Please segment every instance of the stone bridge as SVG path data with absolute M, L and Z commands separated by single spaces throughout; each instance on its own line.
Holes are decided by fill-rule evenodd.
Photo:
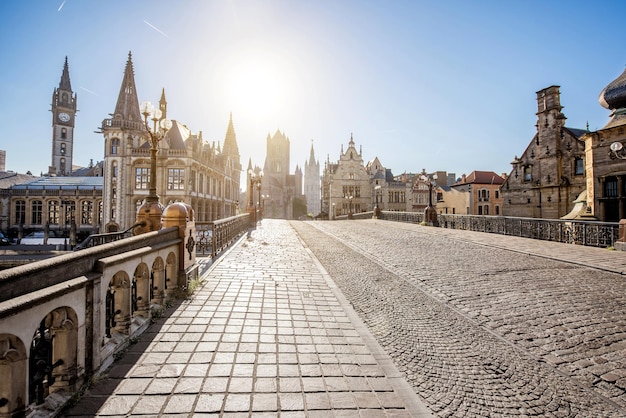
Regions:
M 164 289 L 164 279 L 176 276 L 175 286 L 183 287 L 190 267 L 179 264 L 187 255 L 179 229 L 171 228 L 121 241 L 128 249 L 115 255 L 88 248 L 83 269 L 67 280 L 53 279 L 61 273 L 27 276 L 41 281 L 19 297 L 0 291 L 0 363 L 2 416 L 10 416 L 17 404 L 25 412 L 60 411 L 62 416 L 192 416 L 206 414 L 225 416 L 443 416 L 464 417 L 507 416 L 626 417 L 626 252 L 531 239 L 378 220 L 291 222 L 265 219 L 208 268 L 196 293 L 153 316 L 155 306 L 168 306 L 149 292 L 152 278 Z M 68 388 L 78 389 L 77 381 L 107 370 L 81 399 L 62 408 Z M 46 355 L 47 378 L 43 389 L 31 384 L 38 357 Z M 115 290 L 115 302 L 107 312 L 106 301 L 109 290 Z M 63 256 L 48 261 L 58 269 L 69 260 Z M 115 315 L 107 328 L 106 313 Z M 40 392 L 46 400 L 37 407 Z M 31 314 L 17 317 L 27 307 Z M 116 281 L 121 271 L 130 273 Z

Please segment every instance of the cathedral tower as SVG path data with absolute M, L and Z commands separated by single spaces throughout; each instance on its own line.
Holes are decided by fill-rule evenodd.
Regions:
M 66 176 L 71 174 L 73 161 L 73 141 L 75 122 L 75 118 L 77 110 L 77 96 L 72 90 L 70 81 L 67 56 L 66 56 L 59 87 L 54 89 L 51 106 L 52 118 L 52 139 L 51 162 L 48 173 L 50 175 Z
M 321 200 L 320 177 L 320 163 L 315 158 L 313 143 L 311 146 L 309 161 L 305 161 L 304 174 L 304 192 L 306 199 L 307 209 L 307 213 L 316 216 L 321 212 Z

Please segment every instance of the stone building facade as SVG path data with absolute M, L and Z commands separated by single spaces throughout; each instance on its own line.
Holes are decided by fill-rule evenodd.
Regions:
M 172 126 L 158 145 L 156 175 L 157 193 L 163 205 L 181 201 L 194 207 L 197 222 L 209 221 L 235 215 L 239 204 L 239 197 L 241 166 L 240 158 L 231 114 L 222 148 L 214 143 L 210 144 L 203 139 L 201 131 L 195 134 L 181 122 L 173 120 Z M 129 53 L 117 102 L 112 117 L 103 121 L 101 129 L 105 141 L 104 160 L 104 198 L 103 219 L 104 227 L 107 232 L 127 229 L 133 225 L 137 217 L 137 211 L 149 193 L 150 167 L 150 143 L 145 121 L 140 109 L 135 83 L 132 57 Z M 163 89 L 158 107 L 162 111 L 161 119 L 167 118 L 167 103 Z
M 474 171 L 468 175 L 463 175 L 460 181 L 450 186 L 454 191 L 468 194 L 465 200 L 467 204 L 466 208 L 451 207 L 447 205 L 449 213 L 476 215 L 502 215 L 503 197 L 501 193 L 501 187 L 505 182 L 505 178 L 492 171 Z M 452 195 L 449 197 L 457 202 L 463 202 L 460 196 Z M 445 200 L 447 195 L 442 198 Z
M 372 187 L 370 181 L 370 176 L 365 167 L 362 155 L 362 150 L 356 151 L 355 144 L 352 134 L 345 153 L 342 144 L 340 158 L 336 163 L 332 163 L 327 159 L 324 169 L 322 180 L 322 211 L 329 214 L 330 220 L 340 215 L 347 215 L 372 210 Z
M 626 218 L 626 76 L 626 69 L 620 76 L 606 86 L 600 94 L 599 101 L 601 105 L 611 111 L 610 120 L 603 128 L 594 132 L 587 132 L 582 138 L 585 144 L 586 190 L 586 200 L 585 204 L 575 216 L 585 219 L 593 219 L 610 222 L 617 222 Z
M 574 201 L 586 189 L 585 172 L 585 146 L 582 136 L 587 132 L 584 130 L 565 127 L 566 118 L 562 111 L 559 86 L 551 86 L 537 92 L 537 133 L 519 158 L 515 157 L 512 163 L 512 170 L 502 186 L 503 201 L 502 214 L 508 216 L 558 219 L 568 214 L 574 207 Z

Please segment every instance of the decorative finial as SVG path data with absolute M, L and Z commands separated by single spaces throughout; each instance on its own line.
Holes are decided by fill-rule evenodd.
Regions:
M 587 120 L 586 127 L 586 131 L 589 132 L 590 132 L 589 129 L 589 123 Z

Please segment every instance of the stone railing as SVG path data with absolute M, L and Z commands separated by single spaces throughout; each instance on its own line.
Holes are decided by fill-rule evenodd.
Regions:
M 529 218 L 498 216 L 464 215 L 438 214 L 438 222 L 440 227 L 500 234 L 589 246 L 600 247 L 614 247 L 619 238 L 619 223 L 572 220 Z M 415 212 L 401 212 L 383 211 L 380 219 L 403 222 L 420 223 L 424 222 L 424 214 Z
M 196 222 L 196 256 L 209 256 L 214 259 L 215 257 L 249 229 L 250 223 L 250 214 L 246 213 L 227 218 L 210 222 Z

